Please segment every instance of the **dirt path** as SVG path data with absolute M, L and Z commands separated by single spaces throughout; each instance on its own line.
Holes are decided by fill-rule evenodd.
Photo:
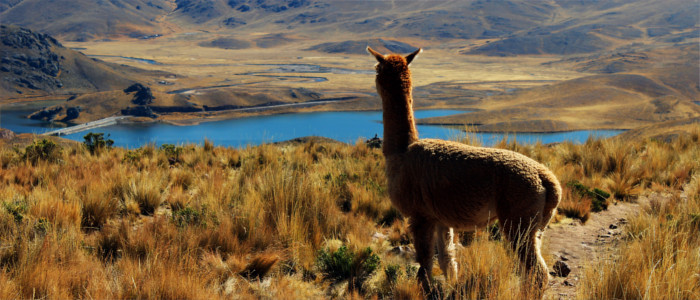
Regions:
M 578 220 L 549 225 L 543 241 L 543 253 L 554 257 L 554 262 L 563 261 L 572 271 L 565 277 L 554 276 L 550 282 L 550 286 L 546 293 L 546 299 L 575 299 L 584 265 L 589 265 L 597 260 L 609 258 L 613 255 L 614 249 L 619 241 L 625 224 L 627 223 L 627 219 L 640 211 L 640 203 L 634 203 L 620 202 L 615 205 L 610 205 L 606 211 L 591 214 L 589 219 L 583 226 Z M 554 266 L 549 265 L 551 272 Z

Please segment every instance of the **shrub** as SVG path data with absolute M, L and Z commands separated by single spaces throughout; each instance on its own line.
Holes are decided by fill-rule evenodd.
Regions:
M 160 151 L 162 151 L 166 156 L 170 165 L 171 165 L 182 162 L 181 156 L 183 149 L 182 147 L 176 146 L 172 144 L 164 144 L 160 146 Z
M 126 163 L 130 163 L 133 164 L 141 160 L 141 154 L 139 151 L 133 150 L 127 150 L 123 157 L 122 162 Z
M 327 249 L 320 251 L 317 257 L 317 265 L 327 278 L 337 282 L 344 280 L 349 280 L 349 289 L 354 290 L 360 288 L 362 284 L 378 267 L 380 263 L 380 258 L 368 247 L 358 253 L 351 252 L 344 244 L 334 252 Z
M 389 264 L 389 265 L 385 267 L 384 271 L 386 278 L 387 281 L 391 283 L 396 283 L 398 279 L 401 274 L 401 270 L 399 265 L 395 264 Z
M 61 147 L 57 144 L 50 140 L 46 139 L 43 139 L 39 141 L 35 141 L 30 145 L 26 147 L 23 155 L 23 159 L 29 161 L 33 164 L 35 164 L 39 161 L 55 162 L 59 160 L 61 155 Z
M 104 133 L 93 133 L 91 132 L 84 136 L 84 140 L 83 144 L 88 150 L 92 155 L 98 154 L 104 149 L 109 149 L 113 146 L 114 142 L 113 140 L 104 138 Z
M 28 207 L 26 201 L 14 200 L 16 201 L 10 202 L 5 202 L 3 206 L 4 206 L 5 210 L 11 215 L 12 215 L 16 223 L 21 223 L 24 218 L 24 214 L 26 214 L 28 210 Z
M 206 204 L 199 210 L 195 209 L 191 207 L 185 207 L 181 209 L 176 210 L 172 213 L 172 217 L 173 223 L 179 227 L 184 227 L 189 225 L 193 225 L 205 227 L 207 226 L 207 219 L 209 214 Z
M 607 192 L 597 188 L 593 188 L 592 190 L 588 187 L 579 182 L 574 180 L 566 184 L 573 190 L 580 195 L 589 197 L 591 200 L 591 210 L 594 212 L 599 212 L 607 209 L 608 205 L 607 200 L 611 195 Z

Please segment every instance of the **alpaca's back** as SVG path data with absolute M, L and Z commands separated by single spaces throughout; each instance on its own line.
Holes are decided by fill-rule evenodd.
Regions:
M 436 220 L 451 227 L 470 229 L 475 226 L 483 226 L 499 215 L 519 212 L 526 216 L 542 215 L 542 210 L 545 206 L 547 190 L 542 181 L 541 172 L 548 172 L 544 166 L 525 156 L 508 150 L 474 147 L 458 143 L 439 140 L 424 139 L 410 145 L 407 152 L 387 158 L 389 181 L 389 189 L 395 204 L 401 211 L 410 215 L 417 214 Z

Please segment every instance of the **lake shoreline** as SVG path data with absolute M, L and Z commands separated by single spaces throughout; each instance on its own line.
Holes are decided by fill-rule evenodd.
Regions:
M 133 116 L 125 116 L 126 118 L 118 120 L 117 124 L 130 125 L 164 124 L 181 127 L 196 126 L 208 123 L 268 116 L 291 115 L 330 112 L 342 113 L 349 112 L 381 112 L 381 109 L 371 108 L 347 109 L 310 109 L 306 110 L 292 107 L 279 109 L 275 107 L 253 107 L 242 110 L 230 110 L 211 112 L 206 112 L 209 116 L 194 116 L 188 113 L 178 113 L 163 115 L 159 118 L 153 119 L 153 118 Z M 416 118 L 416 125 L 427 126 L 439 126 L 466 133 L 501 134 L 552 134 L 585 131 L 603 131 L 607 130 L 620 131 L 626 131 L 630 128 L 605 127 L 582 128 L 555 130 L 521 130 L 517 129 L 509 130 L 481 130 L 474 126 L 467 124 L 421 122 L 421 120 L 430 118 Z M 473 111 L 470 109 L 455 107 L 439 107 L 429 106 L 414 110 L 417 112 L 435 110 L 450 110 L 459 111 L 462 113 Z M 101 120 L 114 117 L 112 116 L 84 123 L 72 124 L 64 128 L 79 126 L 83 126 L 87 123 L 99 122 Z M 7 104 L 13 106 L 18 104 L 21 106 L 29 105 L 37 107 L 38 103 L 25 102 L 19 103 Z M 308 103 L 299 103 L 301 107 Z M 16 108 L 9 111 L 17 110 Z

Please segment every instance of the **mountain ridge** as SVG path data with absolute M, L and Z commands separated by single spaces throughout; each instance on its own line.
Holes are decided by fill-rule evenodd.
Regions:
M 83 41 L 118 38 L 156 38 L 163 35 L 176 34 L 195 29 L 223 33 L 234 31 L 239 35 L 248 35 L 262 31 L 271 34 L 285 34 L 291 31 L 308 36 L 329 35 L 353 40 L 381 37 L 393 37 L 397 39 L 415 38 L 425 40 L 486 40 L 487 44 L 465 49 L 462 53 L 510 56 L 514 55 L 590 53 L 616 46 L 618 42 L 639 39 L 673 39 L 686 40 L 693 37 L 681 35 L 697 28 L 699 17 L 692 8 L 698 6 L 693 0 L 673 0 L 662 3 L 651 0 L 636 1 L 624 0 L 582 4 L 575 1 L 548 1 L 536 2 L 520 0 L 490 1 L 486 0 L 410 2 L 374 1 L 370 5 L 362 1 L 299 0 L 290 1 L 270 0 L 135 0 L 116 1 L 56 0 L 46 4 L 40 0 L 1 0 L 0 5 L 0 18 L 5 23 L 28 27 L 55 36 L 61 40 Z

